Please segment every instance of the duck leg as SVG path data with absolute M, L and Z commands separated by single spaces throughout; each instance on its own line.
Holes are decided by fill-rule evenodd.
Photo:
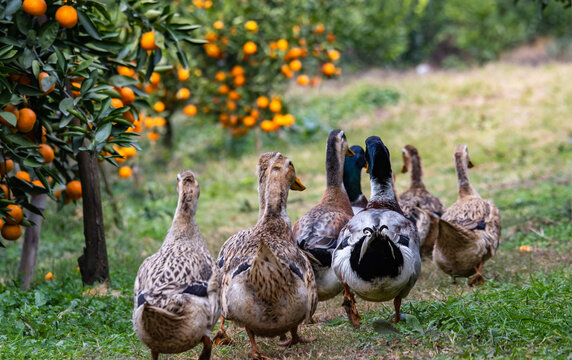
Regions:
M 399 322 L 400 318 L 400 309 L 402 300 L 401 296 L 398 296 L 394 298 L 394 300 L 395 316 L 394 323 L 396 324 Z
M 159 356 L 159 352 L 152 350 L 151 351 L 152 360 L 158 360 Z
M 292 337 L 290 339 L 280 343 L 278 343 L 278 345 L 288 347 L 294 345 L 298 343 L 309 343 L 316 340 L 316 338 L 315 337 L 307 339 L 303 338 L 299 336 L 297 331 L 297 327 L 293 327 L 290 331 Z
M 222 315 L 220 319 L 221 323 L 219 329 L 213 339 L 214 344 L 217 345 L 230 345 L 232 344 L 232 340 L 230 338 L 226 333 L 225 329 L 224 328 L 224 321 L 225 321 L 223 316 Z
M 342 304 L 347 314 L 349 320 L 352 325 L 357 329 L 360 325 L 361 316 L 360 316 L 356 306 L 354 296 L 351 292 L 348 285 L 342 281 L 344 288 L 344 299 Z
M 475 269 L 475 273 L 468 281 L 468 285 L 471 286 L 478 285 L 482 285 L 485 281 L 484 275 L 482 274 L 482 270 L 483 262 L 481 261 L 477 267 Z
M 203 336 L 202 339 L 203 345 L 203 349 L 199 357 L 199 360 L 209 360 L 211 356 L 212 344 L 211 338 L 207 336 Z
M 252 354 L 252 359 L 255 360 L 272 360 L 260 353 L 257 346 L 254 333 L 248 328 L 245 328 L 250 341 Z

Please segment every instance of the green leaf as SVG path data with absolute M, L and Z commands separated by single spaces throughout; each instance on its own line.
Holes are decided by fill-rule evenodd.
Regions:
M 200 44 L 205 44 L 209 42 L 203 39 L 185 38 L 183 40 L 193 45 Z
M 40 65 L 39 61 L 35 60 L 33 60 L 32 65 L 32 71 L 35 78 L 38 78 L 40 71 Z
M 60 27 L 58 21 L 51 21 L 46 23 L 40 28 L 39 33 L 39 42 L 42 48 L 42 49 L 46 49 L 51 46 L 57 37 Z
M 11 50 L 12 50 L 14 46 L 12 45 L 7 45 L 0 48 L 0 58 L 1 58 Z
M 89 17 L 86 16 L 83 12 L 78 10 L 77 12 L 79 21 L 82 26 L 91 37 L 97 40 L 101 40 L 102 39 L 97 29 Z
M 6 6 L 5 10 L 5 14 L 6 16 L 10 16 L 17 12 L 20 8 L 22 6 L 22 2 L 19 0 L 10 0 Z
M 113 75 L 109 80 L 110 83 L 116 86 L 121 87 L 138 84 L 138 80 L 128 77 L 121 75 Z
M 41 80 L 41 90 L 45 89 L 49 89 L 55 84 L 57 80 L 56 76 L 51 75 L 47 77 L 46 77 Z
M 106 142 L 107 138 L 110 136 L 112 128 L 112 123 L 108 122 L 99 129 L 98 130 L 95 135 L 95 141 L 94 139 L 95 144 L 103 143 Z
M 380 319 L 373 322 L 373 327 L 376 332 L 382 334 L 389 334 L 394 333 L 401 334 L 401 333 L 391 322 L 381 319 Z
M 75 73 L 80 72 L 86 69 L 90 66 L 92 65 L 95 60 L 96 59 L 92 58 L 88 60 L 81 63 L 74 71 Z
M 70 109 L 73 109 L 74 105 L 74 100 L 71 98 L 65 98 L 60 102 L 59 106 L 60 112 L 61 110 L 64 115 L 68 115 Z
M 58 48 L 59 47 L 54 47 L 54 50 L 57 56 L 57 63 L 60 70 L 65 73 L 67 69 L 66 62 L 66 60 L 63 54 Z
M 43 166 L 43 163 L 42 163 L 30 158 L 26 158 L 28 159 L 24 159 L 23 163 L 24 165 L 25 166 L 34 168 L 37 167 Z
M 13 113 L 9 112 L 0 112 L 0 117 L 2 118 L 10 124 L 10 125 L 15 126 L 16 126 L 17 122 L 17 118 L 16 117 Z

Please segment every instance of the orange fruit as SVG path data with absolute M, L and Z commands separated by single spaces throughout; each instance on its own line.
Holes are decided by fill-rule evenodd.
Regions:
M 132 69 L 128 67 L 124 66 L 118 66 L 117 69 L 118 74 L 129 77 L 133 77 L 135 75 L 135 71 Z
M 256 119 L 253 117 L 251 116 L 247 116 L 243 118 L 242 121 L 245 126 L 250 127 L 254 126 L 256 122 Z
M 130 110 L 125 112 L 122 115 L 123 118 L 128 121 L 132 124 L 136 121 L 135 120 L 134 116 Z
M 155 85 L 159 85 L 160 81 L 161 81 L 161 77 L 158 73 L 154 72 L 153 72 L 150 77 L 150 80 L 151 84 Z
M 271 111 L 276 113 L 281 111 L 282 107 L 282 106 L 279 100 L 275 98 L 276 99 L 272 99 L 269 105 L 270 112 Z
M 301 75 L 297 77 L 297 83 L 302 86 L 305 86 L 309 84 L 310 80 L 308 76 L 309 75 Z
M 277 49 L 283 51 L 287 50 L 288 46 L 288 41 L 285 39 L 281 39 L 277 41 L 276 45 Z
M 77 200 L 81 198 L 82 196 L 82 189 L 81 182 L 77 180 L 73 180 L 67 184 L 65 189 L 66 197 L 70 199 L 71 200 Z
M 44 89 L 41 82 L 42 82 L 42 79 L 50 77 L 50 75 L 49 74 L 45 72 L 41 72 L 38 76 L 38 81 L 40 89 L 43 91 L 44 95 L 48 94 L 54 90 L 55 88 L 55 83 L 48 89 Z
M 250 41 L 247 41 L 243 46 L 243 50 L 246 55 L 251 55 L 257 52 L 257 46 L 254 42 Z
M 177 73 L 178 78 L 180 81 L 184 81 L 188 79 L 190 75 L 190 73 L 188 69 L 185 69 L 181 67 L 179 67 Z
M 220 30 L 224 28 L 224 23 L 222 21 L 218 20 L 213 23 L 213 28 L 218 29 L 216 30 Z
M 329 43 L 331 43 L 335 42 L 335 35 L 332 33 L 328 33 L 330 34 L 327 34 L 326 38 Z
M 132 174 L 132 169 L 128 166 L 124 166 L 120 168 L 118 172 L 120 177 L 123 178 L 129 178 Z
M 165 104 L 161 101 L 159 101 L 155 103 L 153 107 L 156 112 L 160 113 L 164 111 L 165 111 Z
M 232 101 L 228 101 L 227 104 L 227 108 L 232 112 L 236 110 L 237 108 L 237 107 L 236 103 Z
M 236 76 L 233 82 L 234 86 L 236 87 L 240 87 L 244 85 L 245 83 L 245 77 L 242 75 L 238 75 L 240 76 Z
M 33 182 L 32 180 L 32 184 L 38 187 L 40 187 L 44 188 L 44 187 L 43 183 L 39 180 L 34 180 Z
M 3 236 L 6 240 L 10 240 L 13 241 L 18 239 L 22 234 L 22 229 L 20 225 L 16 224 L 5 224 L 2 228 L 1 232 L 2 238 Z
M 257 106 L 260 108 L 265 108 L 267 107 L 269 103 L 269 99 L 268 98 L 264 96 L 259 96 L 257 100 Z
M 260 123 L 260 125 L 261 129 L 266 132 L 270 132 L 275 130 L 276 128 L 276 126 L 273 121 L 269 120 L 265 120 Z
M 131 88 L 127 87 L 124 87 L 120 89 L 120 94 L 122 98 L 123 103 L 126 105 L 131 105 L 135 100 L 135 96 L 134 92 Z
M 142 36 L 140 41 L 140 45 L 143 50 L 149 51 L 158 49 L 158 47 L 155 42 L 155 36 L 153 31 L 148 31 L 150 32 L 145 32 Z
M 217 72 L 215 76 L 215 80 L 218 82 L 221 82 L 225 80 L 226 76 L 224 72 L 218 71 L 220 72 Z
M 287 114 L 282 116 L 282 122 L 283 126 L 290 126 L 294 124 L 295 123 L 295 119 L 293 115 L 291 114 Z
M 13 160 L 9 159 L 4 159 L 6 160 L 0 161 L 0 177 L 2 177 L 6 174 L 10 172 L 14 168 L 14 164 Z
M 190 90 L 187 88 L 182 88 L 177 91 L 176 96 L 177 99 L 184 100 L 189 98 L 191 94 Z
M 68 5 L 61 6 L 56 12 L 55 19 L 61 24 L 59 25 L 65 28 L 73 28 L 77 24 L 78 20 L 78 15 L 76 9 Z
M 214 41 L 218 40 L 218 35 L 214 33 L 207 33 L 205 36 L 205 40 L 206 40 L 211 43 L 216 42 Z
M 197 113 L 197 109 L 195 105 L 189 104 L 190 105 L 186 105 L 183 110 L 184 114 L 188 116 L 193 116 Z
M 150 131 L 147 135 L 149 139 L 149 140 L 154 141 L 158 140 L 159 139 L 159 135 L 158 133 L 154 131 Z
M 111 102 L 111 106 L 117 109 L 118 108 L 124 107 L 124 104 L 122 100 L 118 98 L 112 98 Z
M 214 58 L 218 58 L 221 54 L 221 51 L 219 47 L 215 44 L 210 43 L 204 45 L 205 53 L 206 51 L 207 56 Z
M 235 65 L 231 70 L 231 76 L 236 77 L 244 74 L 244 69 L 243 67 L 239 65 Z
M 248 31 L 253 32 L 257 32 L 258 30 L 258 24 L 254 21 L 250 20 L 252 21 L 247 21 L 245 24 L 245 29 Z
M 325 30 L 325 26 L 323 24 L 319 23 L 320 24 L 317 24 L 313 31 L 314 31 L 315 34 L 323 34 Z
M 75 98 L 80 96 L 81 95 L 80 91 L 81 87 L 81 83 L 77 82 L 72 82 L 72 96 Z M 76 89 L 78 90 L 75 90 Z
M 23 218 L 23 212 L 20 206 L 19 206 L 15 204 L 10 204 L 6 206 L 7 212 L 9 216 L 7 216 L 3 219 L 6 221 L 6 224 L 20 224 Z
M 237 91 L 233 90 L 229 92 L 228 97 L 232 100 L 238 101 L 241 97 L 239 93 Z
M 32 110 L 28 108 L 24 108 L 19 111 L 19 118 L 16 126 L 19 131 L 23 133 L 25 133 L 30 132 L 33 128 L 36 122 L 36 113 Z
M 39 17 L 44 15 L 47 9 L 47 5 L 45 1 L 46 0 L 24 0 L 22 4 L 23 9 L 26 13 L 30 15 Z
M 228 93 L 229 92 L 229 88 L 228 85 L 224 84 L 219 87 L 218 92 L 219 94 L 223 94 L 223 95 Z
M 128 159 L 136 155 L 137 150 L 135 148 L 131 147 L 123 147 L 122 150 L 122 155 L 126 157 Z
M 29 173 L 28 173 L 25 171 L 20 171 L 16 173 L 15 176 L 16 177 L 22 180 L 30 182 L 31 180 Z
M 3 227 L 4 223 L 2 219 L 0 219 L 0 229 Z
M 39 145 L 38 146 L 38 150 L 44 159 L 44 163 L 48 163 L 52 162 L 55 156 L 54 151 L 52 147 L 46 144 L 41 144 Z
M 289 66 L 285 64 L 284 63 L 281 67 L 281 71 L 284 75 L 286 78 L 290 78 L 294 75 L 293 74 Z
M 6 185 L 2 184 L 0 184 L 0 193 L 4 193 L 3 194 L 2 198 L 7 199 L 11 196 L 11 192 L 8 189 Z
M 332 63 L 325 63 L 322 67 L 322 71 L 325 75 L 330 76 L 334 75 L 336 73 L 336 69 L 334 64 Z
M 300 60 L 296 59 L 294 60 L 292 60 L 289 64 L 289 68 L 293 71 L 298 71 L 302 68 L 302 64 Z
M 251 116 L 255 119 L 257 120 L 259 118 L 260 114 L 260 113 L 257 109 L 253 109 L 250 113 L 250 117 Z
M 52 272 L 48 272 L 45 276 L 45 280 L 50 280 L 54 277 L 53 276 Z
M 333 61 L 337 61 L 340 57 L 340 52 L 334 49 L 328 51 L 328 57 Z

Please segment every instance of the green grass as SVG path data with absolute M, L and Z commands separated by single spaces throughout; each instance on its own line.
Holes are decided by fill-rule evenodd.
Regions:
M 261 351 L 269 357 L 285 359 L 329 358 L 335 359 L 420 358 L 569 358 L 572 351 L 571 319 L 572 307 L 572 199 L 570 167 L 572 163 L 572 123 L 568 120 L 572 109 L 572 85 L 562 80 L 572 77 L 572 66 L 556 64 L 537 69 L 494 63 L 486 67 L 459 72 L 435 72 L 421 78 L 413 74 L 376 71 L 329 84 L 318 90 L 291 89 L 289 110 L 297 115 L 297 124 L 285 135 L 261 136 L 262 146 L 258 151 L 252 137 L 230 144 L 213 125 L 199 123 L 184 127 L 182 119 L 178 120 L 174 151 L 169 152 L 156 147 L 139 155 L 139 182 L 119 181 L 114 184 L 119 215 L 113 213 L 109 197 L 103 194 L 107 243 L 109 252 L 112 287 L 93 296 L 82 286 L 76 264 L 83 247 L 81 205 L 72 203 L 57 213 L 54 205 L 49 205 L 42 231 L 36 279 L 31 292 L 20 291 L 16 280 L 21 240 L 0 251 L 0 359 L 149 359 L 149 351 L 138 341 L 131 328 L 132 290 L 135 274 L 142 260 L 158 249 L 171 221 L 176 204 L 176 172 L 186 167 L 196 171 L 201 188 L 197 221 L 213 255 L 230 235 L 255 223 L 258 215 L 255 169 L 259 151 L 279 150 L 292 159 L 307 191 L 289 194 L 289 215 L 294 222 L 317 202 L 325 186 L 324 163 L 325 140 L 330 129 L 338 126 L 345 130 L 350 144 L 362 144 L 368 135 L 379 135 L 390 148 L 394 170 L 401 168 L 400 150 L 407 142 L 417 146 L 422 156 L 426 186 L 448 206 L 456 199 L 456 179 L 451 155 L 455 144 L 466 143 L 476 167 L 469 172 L 472 183 L 483 197 L 492 199 L 502 212 L 503 240 L 496 255 L 483 266 L 487 282 L 479 288 L 468 288 L 462 278 L 456 285 L 427 260 L 423 262 L 421 276 L 401 309 L 409 315 L 408 321 L 397 326 L 401 334 L 379 334 L 375 329 L 380 320 L 391 320 L 393 311 L 390 303 L 370 303 L 358 299 L 363 325 L 356 331 L 346 321 L 339 297 L 320 304 L 314 317 L 318 324 L 301 326 L 302 336 L 317 337 L 315 342 L 282 350 L 275 339 L 259 339 Z M 227 359 L 248 358 L 249 346 L 245 331 L 229 323 L 229 332 L 236 344 L 214 349 L 213 358 Z M 201 346 L 181 355 L 161 356 L 174 359 L 197 358 Z M 408 187 L 408 176 L 397 174 L 397 187 L 400 193 Z M 533 252 L 519 252 L 520 245 L 531 245 Z M 54 272 L 55 280 L 44 281 L 44 273 Z M 364 192 L 369 195 L 369 180 L 363 179 Z

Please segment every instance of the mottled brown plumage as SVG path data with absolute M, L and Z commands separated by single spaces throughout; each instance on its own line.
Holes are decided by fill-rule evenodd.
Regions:
M 454 158 L 458 180 L 458 200 L 447 209 L 439 221 L 439 234 L 433 252 L 433 260 L 440 269 L 454 277 L 458 276 L 467 277 L 473 275 L 469 281 L 469 285 L 479 284 L 485 281 L 481 271 L 483 263 L 495 254 L 499 244 L 501 229 L 501 220 L 498 208 L 490 201 L 482 199 L 470 183 L 468 177 L 468 168 L 472 166 L 466 146 L 456 146 Z
M 179 353 L 189 350 L 202 341 L 204 346 L 200 359 L 210 359 L 211 344 L 210 333 L 220 314 L 220 272 L 208 250 L 194 218 L 200 190 L 194 175 L 191 171 L 183 171 L 178 176 L 178 185 L 179 199 L 173 222 L 161 247 L 156 253 L 145 259 L 138 271 L 134 288 L 135 297 L 134 302 L 133 327 L 140 340 L 151 349 L 153 359 L 157 359 L 160 353 Z
M 329 135 L 326 148 L 326 171 L 327 185 L 324 193 L 319 203 L 297 221 L 293 227 L 294 237 L 299 247 L 309 255 L 316 280 L 319 301 L 328 300 L 341 292 L 343 288 L 342 284 L 331 268 L 331 259 L 332 253 L 337 246 L 337 241 L 340 231 L 353 216 L 353 210 L 345 189 L 342 183 L 343 179 L 344 157 L 353 154 L 348 148 L 348 144 L 344 132 L 340 130 L 333 130 Z
M 399 203 L 406 217 L 415 223 L 420 237 L 421 245 L 420 249 L 421 255 L 427 256 L 431 256 L 434 244 L 438 234 L 438 221 L 433 217 L 428 216 L 425 212 L 417 210 L 419 208 L 428 211 L 440 218 L 445 211 L 445 207 L 439 199 L 433 195 L 427 190 L 423 181 L 423 172 L 421 162 L 421 158 L 416 148 L 411 145 L 406 145 L 402 151 L 403 162 L 402 173 L 410 172 L 411 179 L 410 188 L 399 196 Z
M 287 346 L 304 340 L 297 335 L 298 325 L 312 315 L 316 308 L 317 298 L 314 276 L 309 262 L 295 243 L 292 235 L 291 226 L 286 210 L 287 197 L 289 189 L 299 190 L 303 189 L 297 181 L 294 168 L 290 160 L 278 153 L 262 155 L 258 165 L 259 191 L 265 193 L 259 199 L 264 209 L 256 225 L 231 236 L 220 250 L 218 261 L 222 273 L 221 296 L 222 316 L 245 327 L 251 341 L 253 358 L 264 358 L 258 350 L 254 336 L 274 337 L 291 331 L 292 337 Z

